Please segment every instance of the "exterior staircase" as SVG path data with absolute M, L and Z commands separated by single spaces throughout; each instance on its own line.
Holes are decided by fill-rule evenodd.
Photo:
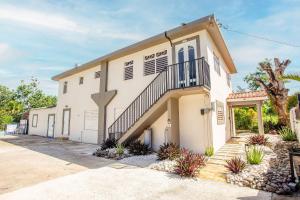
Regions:
M 171 65 L 168 66 L 159 73 L 154 79 L 136 98 L 124 111 L 112 124 L 108 129 L 109 137 L 117 139 L 119 143 L 123 143 L 131 139 L 135 139 L 159 117 L 167 110 L 167 101 L 175 91 L 188 88 L 190 89 L 202 87 L 210 91 L 210 72 L 208 64 L 203 57 L 197 59 Z

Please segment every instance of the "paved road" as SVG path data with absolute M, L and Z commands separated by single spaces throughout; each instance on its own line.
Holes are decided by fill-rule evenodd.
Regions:
M 53 200 L 65 200 L 69 199 L 76 200 L 102 199 L 109 200 L 150 200 L 154 199 L 175 200 L 183 199 L 188 200 L 230 200 L 236 199 L 241 200 L 254 200 L 258 199 L 262 200 L 277 199 L 272 197 L 271 193 L 264 192 L 243 187 L 238 187 L 223 183 L 204 180 L 183 179 L 174 175 L 145 168 L 139 168 L 90 156 L 96 145 L 81 144 L 68 141 L 61 141 L 51 140 L 39 137 L 25 136 L 19 137 L 5 136 L 0 139 L 0 184 L 2 195 L 0 195 L 0 200 Z M 287 197 L 279 197 L 283 200 Z M 7 189 L 3 189 L 6 185 Z

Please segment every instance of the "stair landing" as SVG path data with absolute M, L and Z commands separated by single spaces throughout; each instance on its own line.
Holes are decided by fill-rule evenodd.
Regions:
M 244 147 L 245 141 L 245 137 L 240 137 L 242 138 L 232 138 L 211 157 L 209 159 L 205 167 L 201 169 L 199 174 L 198 177 L 203 179 L 207 179 L 222 182 L 226 182 L 226 175 L 228 171 L 225 167 L 226 161 L 234 157 L 244 157 L 245 155 Z

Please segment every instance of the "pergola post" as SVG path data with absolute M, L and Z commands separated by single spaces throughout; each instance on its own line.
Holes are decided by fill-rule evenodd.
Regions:
M 264 128 L 262 114 L 262 102 L 259 102 L 255 105 L 257 106 L 257 110 L 258 126 L 259 134 L 262 135 L 264 134 Z
M 235 122 L 234 107 L 232 107 L 234 106 L 230 107 L 230 118 L 231 120 L 230 125 L 231 127 L 230 126 L 231 132 L 231 137 L 236 137 L 236 133 Z

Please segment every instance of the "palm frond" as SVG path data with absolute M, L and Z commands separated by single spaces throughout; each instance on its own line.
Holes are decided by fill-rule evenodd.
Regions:
M 300 83 L 300 74 L 289 74 L 282 76 L 282 79 L 285 80 L 290 80 L 299 81 Z

